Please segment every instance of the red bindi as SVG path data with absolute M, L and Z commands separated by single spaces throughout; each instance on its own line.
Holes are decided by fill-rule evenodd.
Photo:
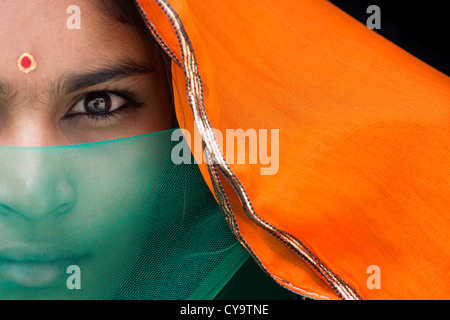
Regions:
M 31 54 L 27 53 L 25 53 L 21 55 L 18 60 L 18 66 L 21 71 L 25 73 L 27 73 L 33 70 L 36 66 L 36 62 L 34 58 Z
M 23 68 L 29 68 L 31 66 L 32 62 L 30 58 L 28 57 L 23 57 L 21 61 L 21 64 Z

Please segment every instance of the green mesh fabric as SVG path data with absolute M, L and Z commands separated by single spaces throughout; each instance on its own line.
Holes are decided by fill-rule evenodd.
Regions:
M 115 140 L 66 146 L 30 147 L 0 146 L 0 299 L 213 299 L 249 257 L 230 232 L 219 208 L 196 165 L 190 164 L 175 165 L 171 159 L 172 148 L 181 141 L 171 141 L 172 130 L 158 132 Z

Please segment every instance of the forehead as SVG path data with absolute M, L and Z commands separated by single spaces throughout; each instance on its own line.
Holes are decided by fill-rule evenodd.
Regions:
M 67 26 L 73 17 L 74 12 L 67 9 L 74 4 L 74 0 L 0 0 L 0 74 L 12 80 L 20 80 L 24 76 L 17 67 L 17 60 L 24 52 L 31 52 L 36 59 L 38 68 L 26 75 L 27 79 L 37 78 L 41 79 L 72 70 L 80 71 L 84 68 L 91 68 L 102 61 L 116 59 L 121 56 L 131 59 L 141 60 L 149 55 L 152 50 L 142 50 L 149 46 L 139 31 L 127 24 L 120 23 L 101 10 L 101 6 L 96 1 L 88 0 L 79 0 L 75 3 L 80 9 L 80 29 L 72 29 Z

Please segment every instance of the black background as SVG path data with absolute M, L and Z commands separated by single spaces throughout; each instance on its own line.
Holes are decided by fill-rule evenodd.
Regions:
M 328 0 L 332 3 L 365 25 L 368 18 L 371 14 L 366 12 L 368 6 L 372 5 L 376 5 L 380 7 L 381 17 L 381 29 L 373 29 L 373 30 L 397 45 L 428 64 L 447 75 L 450 75 L 450 65 L 449 61 L 450 53 L 448 47 L 450 47 L 450 37 L 449 33 L 450 27 L 450 11 L 449 7 L 450 3 L 448 0 L 413 1 L 391 0 Z

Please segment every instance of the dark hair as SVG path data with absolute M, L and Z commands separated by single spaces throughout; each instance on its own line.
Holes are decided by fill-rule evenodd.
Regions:
M 134 27 L 152 42 L 152 47 L 155 48 L 154 56 L 161 58 L 163 65 L 163 73 L 169 93 L 173 123 L 173 127 L 179 127 L 176 117 L 174 103 L 171 67 L 171 62 L 170 58 L 157 42 L 151 33 L 144 20 L 138 7 L 138 5 L 135 0 L 98 0 L 98 4 L 101 6 L 100 8 L 105 15 L 118 22 L 130 25 Z
M 121 23 L 128 24 L 134 26 L 144 33 L 150 35 L 150 34 L 137 6 L 136 0 L 97 0 L 101 10 L 103 11 L 105 15 Z

